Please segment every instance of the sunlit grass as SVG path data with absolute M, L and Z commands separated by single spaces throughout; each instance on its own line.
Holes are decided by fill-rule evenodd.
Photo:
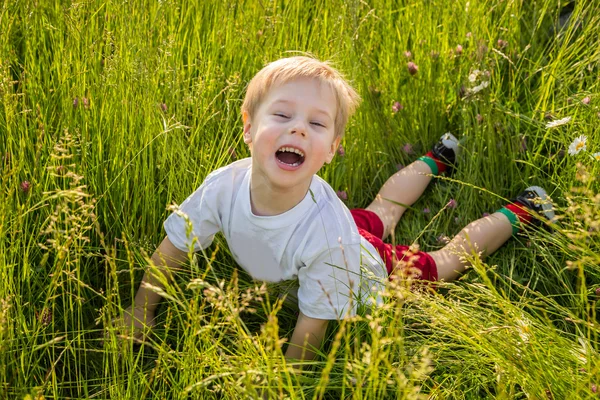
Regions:
M 600 8 L 593 2 L 578 2 L 563 29 L 558 25 L 561 10 L 555 1 L 364 1 L 130 2 L 92 0 L 80 3 L 4 0 L 0 8 L 0 398 L 249 398 L 267 392 L 274 398 L 588 398 L 600 389 L 598 302 L 600 298 L 600 234 L 599 162 L 592 155 L 600 151 L 600 46 Z M 250 154 L 241 139 L 240 108 L 246 84 L 265 63 L 301 51 L 335 62 L 364 98 L 343 139 L 345 153 L 320 172 L 335 190 L 346 191 L 348 207 L 365 207 L 398 164 L 407 165 L 428 149 L 443 132 L 450 131 L 464 139 L 460 166 L 452 179 L 438 178 L 398 225 L 396 241 L 407 243 L 418 237 L 422 250 L 440 248 L 439 235 L 454 236 L 467 222 L 494 211 L 529 184 L 548 188 L 561 217 L 554 229 L 524 232 L 483 263 L 473 259 L 474 265 L 457 283 L 439 285 L 438 291 L 410 291 L 402 285 L 388 289 L 386 304 L 369 315 L 333 324 L 317 360 L 299 376 L 283 358 L 281 347 L 295 325 L 296 308 L 280 299 L 286 284 L 264 287 L 238 272 L 222 237 L 204 254 L 196 254 L 166 290 L 156 326 L 143 345 L 120 338 L 109 322 L 131 303 L 149 256 L 164 236 L 163 224 L 169 204 L 182 202 L 211 171 Z M 568 147 L 580 135 L 586 135 L 586 149 L 570 156 Z M 443 208 L 453 198 L 457 208 Z

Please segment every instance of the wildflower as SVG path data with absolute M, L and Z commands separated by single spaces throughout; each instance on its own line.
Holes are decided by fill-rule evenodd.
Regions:
M 90 107 L 90 103 L 88 98 L 83 96 L 82 101 L 84 108 L 88 109 Z
M 459 217 L 455 217 L 454 220 L 454 221 L 457 225 L 460 221 Z
M 598 389 L 597 390 L 597 385 L 595 384 L 591 384 L 591 389 L 592 393 L 597 393 Z
M 39 323 L 45 326 L 47 326 L 51 323 L 52 319 L 52 311 L 48 308 L 44 307 L 40 312 L 36 311 L 36 316 Z
M 398 171 L 404 168 L 404 165 L 399 163 L 399 164 L 396 165 L 396 168 Z
M 403 53 L 406 58 L 410 60 L 411 58 L 412 60 L 412 54 L 411 52 L 407 50 L 408 51 L 406 51 Z
M 337 150 L 338 155 L 342 157 L 345 156 L 345 152 L 344 147 L 340 144 Z
M 431 211 L 430 209 L 426 207 L 426 208 L 423 209 L 423 213 L 425 214 L 429 214 Z
M 462 55 L 463 51 L 463 49 L 462 44 L 461 46 L 460 44 L 456 46 L 456 50 L 455 50 L 457 55 Z
M 586 149 L 586 145 L 587 137 L 584 135 L 580 135 L 579 137 L 575 138 L 575 139 L 570 145 L 568 150 L 569 154 L 569 155 L 573 156 L 577 154 L 583 150 L 585 151 Z
M 487 81 L 483 81 L 478 85 L 474 87 L 470 90 L 473 94 L 477 93 L 486 88 L 489 86 L 489 82 Z
M 395 113 L 403 109 L 403 105 L 400 102 L 396 101 L 392 106 L 392 111 Z
M 581 100 L 582 104 L 587 105 L 589 105 L 590 101 L 590 97 L 588 96 L 587 96 Z
M 448 203 L 447 202 L 447 207 L 450 208 L 455 209 L 457 207 L 457 203 L 455 199 L 450 199 Z
M 28 193 L 31 187 L 31 185 L 29 181 L 24 181 L 20 184 L 20 188 L 24 193 Z
M 336 191 L 337 196 L 342 200 L 347 200 L 348 196 L 346 191 Z
M 469 82 L 474 83 L 476 81 L 478 77 L 481 72 L 478 70 L 474 70 L 469 76 L 468 78 Z
M 477 122 L 480 124 L 482 123 L 484 119 L 482 115 L 481 114 L 477 114 L 476 117 Z
M 419 68 L 418 67 L 414 62 L 410 61 L 407 65 L 408 73 L 409 71 L 410 75 L 414 75 L 417 74 Z
M 497 47 L 501 49 L 505 48 L 508 44 L 508 42 L 501 39 L 498 39 L 497 43 Z
M 165 103 L 162 103 L 161 102 L 160 107 L 163 112 L 167 112 L 167 108 L 168 109 L 166 104 Z
M 468 39 L 470 39 L 472 37 L 472 33 L 471 32 L 467 32 L 466 37 Z
M 593 159 L 597 160 L 595 161 L 600 161 L 600 152 L 595 152 L 597 153 L 592 154 Z
M 413 147 L 410 143 L 406 143 L 403 147 L 403 151 L 407 154 L 410 155 L 414 153 Z
M 73 100 L 73 107 L 76 108 L 77 108 L 79 104 L 79 100 L 78 97 L 75 97 Z
M 486 212 L 485 211 L 482 215 L 482 217 L 485 217 L 483 218 L 490 216 L 490 214 Z
M 549 122 L 546 124 L 546 128 L 552 128 L 567 124 L 568 123 L 571 121 L 572 117 L 569 116 L 567 117 Z
M 595 292 L 597 296 L 600 296 L 600 287 L 599 287 L 595 289 Z

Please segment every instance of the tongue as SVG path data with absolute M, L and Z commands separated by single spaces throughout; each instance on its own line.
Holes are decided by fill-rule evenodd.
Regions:
M 301 157 L 300 155 L 295 153 L 289 152 L 278 152 L 276 155 L 279 160 L 287 164 L 294 164 L 300 161 Z

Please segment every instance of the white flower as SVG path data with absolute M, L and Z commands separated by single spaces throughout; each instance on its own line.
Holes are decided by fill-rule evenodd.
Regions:
M 469 82 L 474 83 L 477 79 L 481 73 L 482 72 L 476 69 L 470 74 L 468 78 Z
M 568 153 L 572 156 L 577 154 L 583 150 L 586 150 L 586 145 L 587 137 L 584 135 L 582 135 L 578 137 L 570 144 L 568 151 Z
M 600 161 L 600 152 L 597 152 L 592 155 L 592 156 L 596 161 Z
M 552 128 L 566 124 L 571 121 L 572 117 L 569 116 L 562 119 L 557 120 L 549 122 L 546 124 L 546 128 Z
M 484 81 L 480 84 L 476 86 L 471 89 L 471 93 L 475 94 L 487 87 L 489 86 L 489 82 L 488 81 Z

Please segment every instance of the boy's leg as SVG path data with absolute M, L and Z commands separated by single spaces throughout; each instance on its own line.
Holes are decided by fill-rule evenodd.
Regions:
M 460 273 L 464 271 L 467 265 L 461 258 L 464 253 L 481 252 L 483 257 L 493 253 L 515 233 L 519 231 L 519 222 L 524 224 L 539 223 L 539 220 L 532 218 L 532 213 L 540 214 L 552 222 L 554 218 L 554 213 L 549 199 L 545 191 L 538 187 L 530 187 L 520 194 L 515 201 L 489 216 L 474 221 L 461 230 L 448 245 L 437 251 L 429 253 L 435 262 L 439 279 L 449 281 L 455 279 Z
M 468 264 L 462 261 L 461 257 L 464 253 L 471 254 L 473 251 L 478 252 L 482 252 L 482 256 L 488 255 L 494 252 L 512 236 L 512 228 L 510 220 L 503 213 L 498 212 L 472 222 L 465 227 L 442 249 L 429 253 L 434 260 L 437 268 L 438 278 L 440 280 L 450 281 L 456 279 L 458 275 L 464 271 Z
M 442 136 L 431 152 L 391 176 L 384 184 L 373 201 L 366 209 L 377 214 L 383 223 L 384 227 L 383 240 L 393 231 L 407 207 L 415 203 L 425 190 L 432 179 L 431 174 L 435 175 L 449 169 L 454 162 L 458 151 L 458 140 L 452 135 L 447 133 Z

